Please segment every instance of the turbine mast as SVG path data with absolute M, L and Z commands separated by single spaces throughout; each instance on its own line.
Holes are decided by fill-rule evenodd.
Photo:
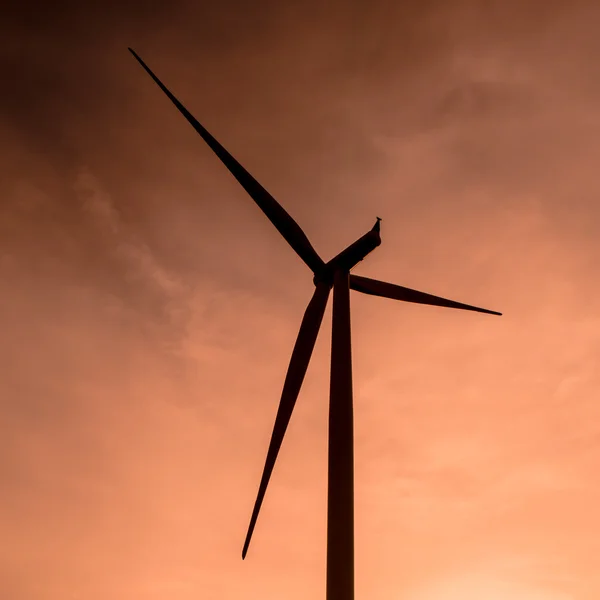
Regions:
M 328 505 L 327 528 L 327 600 L 354 600 L 354 467 L 353 444 L 353 402 L 351 352 L 350 293 L 348 270 L 337 269 L 334 275 L 333 298 L 331 369 L 330 380 L 329 434 L 328 445 Z

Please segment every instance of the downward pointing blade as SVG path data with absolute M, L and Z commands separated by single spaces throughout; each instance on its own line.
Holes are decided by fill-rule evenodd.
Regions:
M 311 357 L 329 296 L 330 288 L 325 284 L 319 283 L 316 288 L 312 298 L 305 312 L 291 358 L 287 373 L 262 476 L 257 497 L 250 522 L 241 557 L 245 558 L 274 465 L 288 425 Z
M 367 294 L 377 296 L 408 302 L 444 307 L 466 310 L 496 315 L 501 315 L 501 313 L 457 302 L 408 288 L 393 284 L 359 276 L 350 275 L 350 285 L 351 289 Z
M 156 76 L 132 48 L 128 49 L 144 69 L 167 96 L 233 175 L 290 245 L 314 273 L 322 269 L 324 263 L 312 246 L 307 237 L 300 227 L 294 220 L 283 208 L 253 177 L 197 120 Z

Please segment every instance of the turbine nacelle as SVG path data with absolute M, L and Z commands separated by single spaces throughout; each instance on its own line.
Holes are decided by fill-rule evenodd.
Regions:
M 313 280 L 313 284 L 324 283 L 332 288 L 334 275 L 337 270 L 349 271 L 377 247 L 381 244 L 380 229 L 380 223 L 381 219 L 378 216 L 376 223 L 370 231 L 365 234 L 328 262 L 320 271 L 315 273 Z

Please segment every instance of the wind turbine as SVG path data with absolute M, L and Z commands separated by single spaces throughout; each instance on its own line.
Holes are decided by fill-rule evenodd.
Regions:
M 354 544 L 353 409 L 350 310 L 350 290 L 391 299 L 422 304 L 467 310 L 496 315 L 501 313 L 453 301 L 397 285 L 351 274 L 351 269 L 381 244 L 379 216 L 373 228 L 325 264 L 319 256 L 300 227 L 283 208 L 192 115 L 158 78 L 135 52 L 128 48 L 135 58 L 213 151 L 247 192 L 292 248 L 313 272 L 315 290 L 303 317 L 286 376 L 263 472 L 242 553 L 242 559 L 246 556 L 266 490 L 312 354 L 331 289 L 333 289 L 332 343 L 331 358 L 328 456 L 327 572 L 326 600 L 354 600 Z

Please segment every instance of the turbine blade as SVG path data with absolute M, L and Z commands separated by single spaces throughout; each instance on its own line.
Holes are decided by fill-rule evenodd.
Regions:
M 242 553 L 242 558 L 245 558 L 274 465 L 295 405 L 314 347 L 329 296 L 330 288 L 325 284 L 319 282 L 305 312 L 291 357 L 272 434 L 263 472 Z
M 290 245 L 315 274 L 322 269 L 324 263 L 312 246 L 307 237 L 300 227 L 294 220 L 283 208 L 237 161 L 196 119 L 158 78 L 132 48 L 128 49 L 139 63 L 208 145 L 255 202 Z
M 408 302 L 444 307 L 467 310 L 489 314 L 498 315 L 503 315 L 501 313 L 461 303 L 390 283 L 350 274 L 350 285 L 351 289 L 366 294 Z

